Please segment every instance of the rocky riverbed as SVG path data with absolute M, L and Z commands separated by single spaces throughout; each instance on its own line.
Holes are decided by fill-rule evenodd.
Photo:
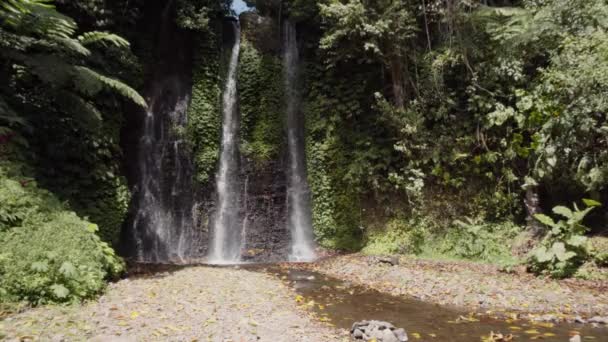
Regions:
M 342 332 L 314 320 L 304 311 L 298 308 L 291 292 L 279 279 L 263 273 L 231 268 L 193 267 L 122 280 L 110 285 L 107 293 L 97 300 L 86 304 L 61 307 L 45 307 L 30 309 L 18 314 L 9 315 L 0 321 L 0 340 L 17 341 L 183 341 L 242 342 L 257 341 L 348 341 L 347 332 Z
M 608 282 L 575 280 L 558 280 L 539 278 L 524 272 L 506 273 L 500 271 L 497 266 L 464 262 L 422 260 L 403 257 L 383 258 L 358 254 L 331 257 L 307 266 L 315 271 L 394 295 L 410 297 L 437 304 L 488 313 L 490 315 L 506 318 L 517 316 L 539 321 L 574 321 L 600 325 L 608 321 Z

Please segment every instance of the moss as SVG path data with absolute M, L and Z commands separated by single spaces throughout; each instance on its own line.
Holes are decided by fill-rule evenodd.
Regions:
M 238 75 L 239 93 L 241 116 L 242 151 L 245 156 L 251 158 L 258 164 L 277 158 L 281 145 L 284 140 L 283 119 L 283 82 L 281 61 L 278 57 L 261 52 L 244 37 L 242 41 L 241 52 Z
M 194 60 L 192 96 L 188 112 L 188 123 L 186 129 L 186 140 L 191 148 L 196 170 L 196 180 L 202 184 L 207 183 L 210 179 L 218 161 L 220 150 L 221 120 L 221 78 L 220 65 L 221 49 L 219 43 L 218 31 L 199 36 L 197 39 Z
M 353 93 L 358 87 L 348 86 L 348 81 L 337 81 L 334 74 L 325 71 L 317 65 L 310 64 L 306 70 L 309 93 L 306 99 L 306 148 L 308 168 L 308 179 L 312 193 L 313 207 L 313 225 L 317 239 L 323 247 L 351 250 L 360 249 L 362 240 L 361 227 L 361 204 L 359 199 L 362 192 L 357 181 L 349 177 L 350 166 L 356 162 L 348 145 L 350 133 L 347 122 L 349 116 L 360 110 L 360 105 Z

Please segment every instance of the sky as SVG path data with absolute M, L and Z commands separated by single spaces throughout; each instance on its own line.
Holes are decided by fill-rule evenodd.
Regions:
M 233 0 L 232 8 L 236 13 L 238 15 L 248 9 L 247 5 L 245 4 L 243 0 Z

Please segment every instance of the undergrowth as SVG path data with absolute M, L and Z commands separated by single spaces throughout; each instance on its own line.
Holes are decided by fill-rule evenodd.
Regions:
M 65 206 L 51 193 L 38 187 L 34 179 L 29 178 L 22 174 L 19 167 L 4 161 L 0 165 L 0 234 L 0 302 L 26 301 L 35 304 L 54 302 L 70 302 L 92 297 L 101 291 L 109 278 L 117 277 L 124 269 L 124 263 L 114 252 L 112 248 L 97 235 L 98 226 L 79 217 L 73 212 L 66 210 Z

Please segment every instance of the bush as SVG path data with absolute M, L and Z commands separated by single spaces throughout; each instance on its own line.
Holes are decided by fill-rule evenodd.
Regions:
M 80 218 L 74 213 L 65 210 L 60 202 L 50 193 L 37 187 L 33 181 L 17 181 L 8 177 L 7 168 L 0 166 L 0 302 L 23 300 L 36 304 L 52 302 L 69 302 L 91 297 L 103 290 L 106 279 L 118 276 L 124 269 L 124 263 L 105 242 L 102 242 L 97 234 L 97 226 Z
M 502 222 L 498 223 L 486 222 L 480 219 L 476 219 L 466 218 L 465 221 L 456 220 L 453 227 L 448 230 L 447 234 L 443 236 L 436 242 L 438 251 L 444 255 L 467 259 L 494 262 L 511 262 L 514 258 L 511 252 L 511 243 L 521 230 L 520 227 L 510 222 Z
M 380 232 L 372 232 L 367 236 L 368 242 L 362 251 L 367 254 L 419 254 L 422 250 L 422 246 L 424 242 L 425 234 L 424 230 L 414 222 L 409 222 L 405 220 L 396 218 L 389 221 L 384 231 Z
M 587 245 L 587 239 L 584 235 L 589 229 L 582 223 L 587 214 L 595 207 L 601 204 L 591 200 L 584 200 L 587 208 L 583 210 L 579 209 L 574 203 L 574 211 L 564 206 L 558 206 L 553 208 L 553 212 L 561 217 L 566 218 L 556 222 L 552 218 L 542 214 L 536 214 L 536 219 L 549 228 L 548 233 L 538 247 L 532 251 L 528 261 L 528 269 L 537 274 L 541 274 L 545 273 L 555 278 L 563 278 L 571 276 L 576 273 L 578 269 L 589 257 L 589 253 Z
M 594 237 L 589 239 L 589 252 L 594 262 L 599 266 L 604 267 L 608 266 L 608 237 Z

